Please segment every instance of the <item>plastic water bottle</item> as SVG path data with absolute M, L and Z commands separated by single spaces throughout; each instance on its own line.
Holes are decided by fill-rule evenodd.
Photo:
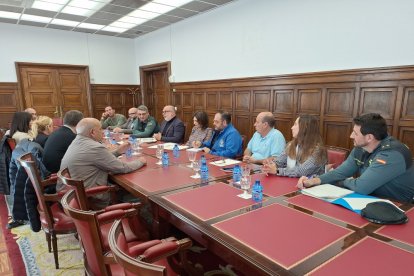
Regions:
M 133 152 L 131 147 L 128 147 L 125 153 L 125 154 L 127 158 L 128 159 L 132 157 L 132 154 Z
M 202 162 L 200 169 L 200 174 L 202 183 L 203 182 L 207 182 L 209 178 L 209 170 L 206 162 Z
M 178 144 L 175 144 L 173 148 L 173 154 L 174 158 L 179 158 L 180 155 L 179 148 Z
M 169 166 L 169 156 L 167 152 L 164 152 L 162 156 L 162 166 L 165 167 Z
M 110 130 L 109 129 L 105 129 L 104 132 L 104 134 L 105 138 L 109 138 L 110 136 Z
M 207 161 L 204 154 L 200 156 L 202 157 L 200 158 L 201 160 L 201 165 L 205 165 L 203 164 L 207 165 Z
M 260 182 L 260 180 L 256 180 L 255 183 L 252 188 L 252 197 L 253 201 L 257 202 L 261 202 L 263 198 L 263 188 Z
M 233 169 L 233 182 L 235 183 L 239 183 L 241 178 L 241 169 L 239 165 L 235 165 Z

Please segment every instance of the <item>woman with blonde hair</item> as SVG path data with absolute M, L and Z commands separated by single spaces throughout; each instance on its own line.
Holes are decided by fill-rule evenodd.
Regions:
M 46 116 L 40 116 L 35 120 L 33 121 L 31 125 L 31 129 L 30 133 L 32 137 L 35 137 L 35 142 L 36 142 L 42 146 L 42 148 L 43 148 L 48 138 L 48 136 L 52 133 L 53 129 L 53 121 L 50 117 Z
M 326 162 L 327 164 L 327 152 L 325 147 L 324 147 L 319 128 L 319 124 L 315 116 L 308 115 L 299 115 L 291 129 L 292 131 L 293 140 L 288 143 L 284 152 L 273 159 L 269 159 L 264 162 L 263 172 L 285 176 L 294 177 L 318 175 L 324 173 Z

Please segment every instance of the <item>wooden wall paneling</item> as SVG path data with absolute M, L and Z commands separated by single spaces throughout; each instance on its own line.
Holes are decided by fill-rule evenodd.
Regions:
M 348 122 L 340 121 L 325 121 L 323 127 L 323 137 L 325 145 L 342 147 L 345 148 L 353 148 L 353 143 L 350 137 L 352 130 L 352 120 L 348 120 Z
M 394 117 L 394 113 L 398 86 L 390 87 L 369 87 L 365 86 L 361 88 L 360 101 L 359 110 L 359 114 L 374 113 L 379 113 L 386 119 L 392 120 Z
M 206 98 L 205 103 L 205 108 L 208 113 L 216 113 L 219 108 L 219 93 L 215 91 L 210 91 L 205 93 Z
M 195 92 L 193 95 L 194 111 L 206 110 L 206 101 L 205 99 L 206 93 L 200 92 Z
M 272 91 L 269 87 L 269 89 L 263 90 L 253 90 L 252 93 L 252 105 L 250 108 L 252 112 L 257 113 L 269 111 L 273 110 L 272 109 Z
M 240 90 L 236 89 L 234 92 L 234 109 L 237 113 L 237 111 L 248 112 L 252 111 L 251 108 L 252 107 L 251 100 L 251 94 L 252 94 L 250 90 Z
M 251 117 L 248 112 L 243 114 L 238 113 L 234 113 L 236 114 L 232 114 L 232 122 L 235 128 L 238 130 L 241 135 L 245 135 L 247 141 L 245 142 L 246 146 L 247 144 L 250 139 L 252 135 L 252 127 L 253 123 Z
M 20 111 L 23 109 L 20 102 L 18 90 L 17 83 L 0 83 L 0 128 L 9 129 L 9 125 L 15 112 Z
M 181 118 L 180 118 L 184 123 L 186 128 L 185 133 L 185 137 L 184 141 L 187 142 L 191 133 L 192 127 L 194 126 L 193 123 L 193 110 L 183 110 L 183 114 Z
M 122 85 L 100 84 L 91 84 L 92 95 L 93 109 L 94 117 L 100 119 L 101 116 L 106 106 L 111 106 L 117 111 L 115 112 L 125 115 L 128 119 L 128 111 L 131 107 L 140 105 L 139 86 L 135 85 Z
M 335 88 L 331 88 L 327 87 L 326 90 L 326 99 L 324 107 L 324 116 L 330 117 L 333 116 L 340 116 L 348 118 L 352 118 L 354 109 L 355 89 L 354 87 Z
M 294 89 L 278 88 L 276 87 L 273 91 L 273 107 L 272 112 L 275 114 L 294 114 L 295 112 L 294 95 Z
M 233 93 L 230 91 L 221 91 L 217 94 L 219 94 L 219 101 L 218 110 L 232 112 L 233 108 L 233 104 L 234 100 L 233 97 Z
M 312 88 L 308 89 L 304 88 L 299 88 L 298 90 L 297 111 L 298 114 L 308 114 L 318 116 L 320 115 L 321 108 L 322 94 L 322 89 L 320 88 Z
M 185 109 L 193 109 L 193 93 L 189 92 L 183 92 L 182 95 L 182 108 Z
M 402 110 L 400 118 L 403 120 L 414 120 L 414 86 L 407 86 L 409 87 L 404 87 L 403 91 L 403 95 Z
M 174 92 L 172 95 L 172 103 L 166 103 L 167 105 L 170 104 L 174 105 L 177 109 L 178 111 L 181 110 L 182 110 L 183 104 L 183 99 L 182 101 L 183 96 L 183 92 Z
M 398 137 L 395 138 L 399 139 L 402 142 L 406 144 L 409 148 L 414 158 L 414 123 L 413 126 L 404 126 L 399 128 L 399 133 Z
M 288 142 L 291 140 L 292 140 L 292 136 L 291 127 L 292 127 L 294 122 L 296 119 L 296 117 L 284 117 L 276 116 L 275 120 L 276 118 L 275 128 L 279 130 L 283 135 L 287 143 Z

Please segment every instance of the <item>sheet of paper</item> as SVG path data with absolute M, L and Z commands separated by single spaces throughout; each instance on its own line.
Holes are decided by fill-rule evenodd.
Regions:
M 235 164 L 241 163 L 241 161 L 230 159 L 223 159 L 225 160 L 220 160 L 212 162 L 209 163 L 216 166 L 222 167 Z
M 326 184 L 321 184 L 323 185 L 319 185 L 309 188 L 301 190 L 302 194 L 322 199 L 335 199 L 340 198 L 346 195 L 353 193 L 353 191 L 351 190 L 335 186 L 336 185 Z
M 153 143 L 157 141 L 155 138 L 150 137 L 148 138 L 139 138 L 142 143 Z

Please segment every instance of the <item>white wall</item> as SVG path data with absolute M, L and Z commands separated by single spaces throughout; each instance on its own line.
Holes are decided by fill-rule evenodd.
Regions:
M 0 82 L 17 82 L 15 66 L 15 62 L 51 63 L 62 64 L 88 65 L 90 73 L 91 82 L 99 84 L 133 84 L 137 83 L 138 75 L 135 59 L 134 41 L 132 39 L 120 38 L 82 33 L 56 30 L 0 23 Z
M 410 0 L 294 0 L 240 0 L 220 8 L 135 39 L 137 67 L 169 60 L 172 60 L 172 72 L 177 82 L 242 77 L 261 76 L 345 69 L 403 65 L 414 65 L 414 1 Z

